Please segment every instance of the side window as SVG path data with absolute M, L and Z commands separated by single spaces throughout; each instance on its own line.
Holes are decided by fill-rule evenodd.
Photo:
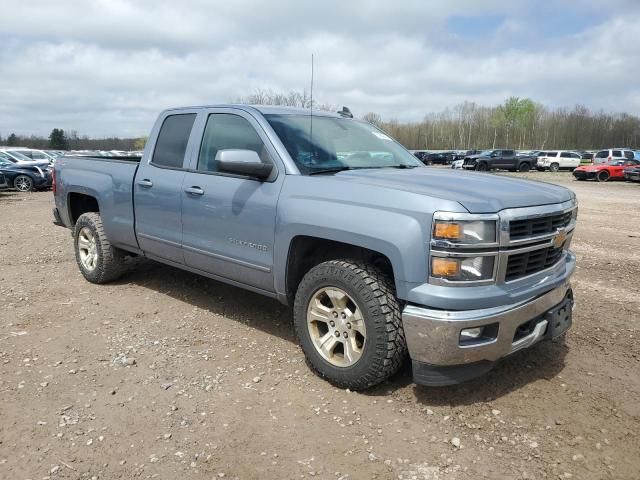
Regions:
M 604 151 L 600 151 L 596 154 L 595 158 L 607 158 L 609 155 L 609 151 L 607 150 L 602 150 Z
M 251 150 L 256 152 L 263 163 L 273 163 L 262 140 L 252 125 L 243 117 L 233 114 L 210 114 L 207 121 L 199 154 L 197 169 L 201 171 L 214 172 L 218 171 L 216 157 L 218 150 L 232 149 Z
M 622 152 L 619 150 L 613 150 L 612 152 L 612 156 L 617 158 L 621 158 L 622 156 Z
M 571 153 L 569 152 L 561 152 L 560 157 L 563 158 L 573 158 Z
M 580 155 L 576 153 L 571 153 L 571 158 L 577 159 L 581 159 L 582 158 L 581 155 Z
M 182 168 L 189 137 L 197 114 L 177 114 L 166 117 L 161 127 L 155 147 L 151 163 L 158 166 L 172 168 Z
M 627 150 L 625 151 L 624 152 L 624 157 L 628 159 L 634 159 L 634 155 L 632 151 Z
M 502 156 L 512 156 L 514 155 L 514 151 L 512 150 L 502 150 L 501 153 Z

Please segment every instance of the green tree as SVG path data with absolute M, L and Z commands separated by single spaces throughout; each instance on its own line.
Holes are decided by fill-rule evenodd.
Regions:
M 7 139 L 7 145 L 10 146 L 17 146 L 18 144 L 18 137 L 14 134 L 16 133 L 11 133 Z
M 51 132 L 49 139 L 49 147 L 53 149 L 66 150 L 68 149 L 68 141 L 66 137 L 63 129 L 54 128 Z
M 133 148 L 136 150 L 143 150 L 145 147 L 148 137 L 139 137 L 141 138 L 137 138 L 134 142 Z

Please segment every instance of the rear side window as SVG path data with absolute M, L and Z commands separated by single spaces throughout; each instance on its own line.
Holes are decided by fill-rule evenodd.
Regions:
M 238 115 L 230 114 L 211 114 L 208 118 L 200 150 L 197 170 L 211 172 L 219 171 L 216 159 L 217 151 L 229 149 L 251 150 L 256 152 L 263 163 L 273 163 L 260 137 L 252 125 L 244 118 Z
M 605 150 L 598 152 L 595 157 L 596 158 L 606 158 L 609 156 L 609 152 L 608 150 Z
M 561 152 L 560 157 L 563 158 L 573 158 L 572 154 L 569 152 Z
M 552 150 L 551 152 L 547 152 L 546 156 L 549 157 L 556 157 L 558 152 L 553 152 Z
M 197 114 L 179 114 L 167 116 L 164 121 L 160 130 L 152 159 L 152 163 L 158 166 L 170 168 L 182 168 L 189 137 Z
M 622 156 L 622 152 L 619 150 L 613 150 L 612 152 L 612 156 L 615 157 L 621 158 Z
M 514 155 L 514 151 L 512 150 L 502 150 L 501 155 L 504 156 L 512 156 Z
M 624 151 L 624 157 L 628 159 L 634 159 L 634 155 L 632 151 Z

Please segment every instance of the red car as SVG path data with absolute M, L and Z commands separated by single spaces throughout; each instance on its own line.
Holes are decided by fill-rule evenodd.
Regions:
M 625 160 L 614 160 L 605 164 L 589 165 L 584 165 L 577 168 L 572 173 L 577 180 L 596 180 L 600 182 L 605 182 L 611 179 L 624 179 L 624 169 L 633 166 L 640 165 L 640 161 L 627 159 Z

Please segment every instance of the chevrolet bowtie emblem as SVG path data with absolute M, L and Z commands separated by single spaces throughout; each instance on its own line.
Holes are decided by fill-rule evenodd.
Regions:
M 553 247 L 558 248 L 562 247 L 566 240 L 567 236 L 566 232 L 564 229 L 560 229 L 557 233 L 553 239 Z

